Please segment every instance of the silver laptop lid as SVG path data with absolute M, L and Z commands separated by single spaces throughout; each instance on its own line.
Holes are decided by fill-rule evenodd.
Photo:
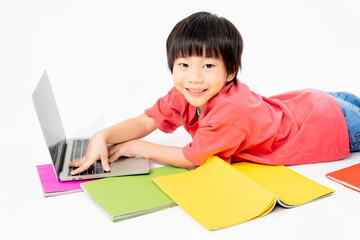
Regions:
M 58 176 L 61 171 L 64 155 L 66 148 L 66 138 L 65 133 L 58 109 L 56 103 L 54 95 L 46 72 L 45 70 L 37 86 L 32 95 L 33 103 L 35 107 L 36 111 L 42 130 L 44 136 L 52 159 L 55 171 Z

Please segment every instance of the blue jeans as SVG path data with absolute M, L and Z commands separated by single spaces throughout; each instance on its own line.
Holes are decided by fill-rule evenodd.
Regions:
M 346 123 L 348 131 L 350 151 L 360 151 L 360 98 L 351 93 L 345 92 L 325 92 L 335 98 L 341 109 L 345 118 Z

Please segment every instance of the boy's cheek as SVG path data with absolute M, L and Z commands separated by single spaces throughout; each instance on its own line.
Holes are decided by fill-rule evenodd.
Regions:
M 176 79 L 173 79 L 174 85 L 177 90 L 183 94 L 184 92 L 183 93 L 184 89 L 182 85 L 182 82 Z
M 175 85 L 175 87 L 183 96 L 184 94 L 184 89 L 181 87 L 179 87 Z

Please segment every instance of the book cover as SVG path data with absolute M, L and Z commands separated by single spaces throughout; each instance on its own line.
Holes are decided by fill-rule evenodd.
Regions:
M 177 205 L 151 181 L 151 178 L 155 177 L 168 175 L 187 171 L 186 169 L 177 168 L 169 166 L 165 167 L 155 168 L 151 169 L 150 174 L 144 175 L 113 177 L 97 180 L 90 182 L 82 183 L 81 186 L 85 193 L 93 202 L 110 220 L 115 221 L 122 220 L 171 207 Z
M 293 207 L 310 202 L 317 199 L 330 195 L 335 191 L 310 179 L 296 172 L 285 166 L 275 166 L 265 165 L 247 162 L 241 162 L 232 164 L 233 167 L 277 195 L 277 203 L 284 207 L 288 208 Z
M 273 209 L 277 201 L 282 202 L 284 207 L 290 207 L 310 201 L 330 194 L 334 191 L 305 177 L 290 170 L 290 176 L 286 167 L 276 168 L 271 168 L 272 166 L 267 166 L 249 163 L 232 166 L 228 164 L 218 157 L 211 157 L 205 164 L 192 171 L 161 177 L 154 178 L 153 181 L 186 212 L 202 225 L 209 230 L 219 229 L 241 223 L 267 214 Z M 270 177 L 274 180 L 268 184 L 264 184 Z M 267 167 L 272 169 L 269 173 L 266 171 Z M 285 184 L 281 183 L 285 177 Z M 272 175 L 280 173 L 280 176 Z M 307 191 L 311 192 L 309 195 Z
M 356 191 L 360 192 L 360 163 L 332 172 L 326 174 L 326 177 L 347 187 Z
M 42 187 L 44 197 L 48 197 L 60 195 L 73 193 L 77 192 L 81 192 L 82 190 L 80 186 L 81 183 L 89 181 L 90 180 L 82 181 L 69 181 L 65 182 L 59 181 L 57 177 L 53 168 L 52 164 L 45 164 L 41 165 L 36 165 L 37 170 L 40 180 Z

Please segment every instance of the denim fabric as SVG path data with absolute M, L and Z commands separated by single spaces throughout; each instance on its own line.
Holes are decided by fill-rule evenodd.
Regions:
M 350 151 L 360 151 L 360 98 L 351 93 L 345 92 L 325 92 L 335 98 L 341 109 L 345 118 L 346 123 L 348 131 Z

